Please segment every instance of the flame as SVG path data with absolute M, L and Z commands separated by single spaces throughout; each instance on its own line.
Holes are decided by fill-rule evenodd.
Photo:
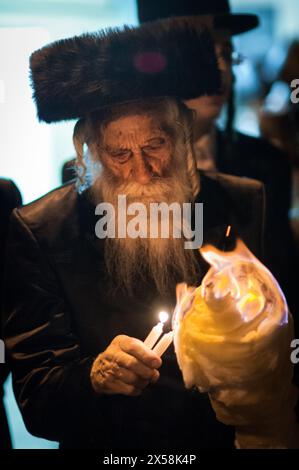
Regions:
M 186 387 L 190 388 L 195 385 L 201 392 L 208 392 L 218 419 L 227 424 L 233 424 L 227 420 L 227 409 L 235 410 L 237 420 L 241 419 L 241 425 L 249 423 L 252 407 L 256 405 L 258 410 L 255 415 L 262 416 L 273 387 L 279 391 L 281 383 L 286 383 L 281 374 L 292 376 L 292 368 L 289 359 L 289 344 L 293 334 L 292 321 L 284 295 L 272 274 L 250 251 L 242 241 L 238 240 L 235 249 L 229 252 L 223 252 L 211 246 L 206 246 L 200 250 L 203 257 L 211 266 L 199 287 L 189 287 L 185 284 L 178 284 L 177 289 L 177 304 L 173 315 L 174 346 L 177 359 Z M 241 411 L 243 406 L 250 412 L 243 420 Z M 272 408 L 278 405 L 276 400 Z
M 184 283 L 178 284 L 176 290 L 177 302 L 173 316 L 173 329 L 177 328 L 180 321 L 190 309 L 198 293 L 214 311 L 221 313 L 229 305 L 233 304 L 234 309 L 241 317 L 242 321 L 246 323 L 252 321 L 264 312 L 274 320 L 276 314 L 279 324 L 285 324 L 288 320 L 288 307 L 283 293 L 279 285 L 269 270 L 256 258 L 242 241 L 238 239 L 234 251 L 224 252 L 210 245 L 203 247 L 200 251 L 202 256 L 211 266 L 199 287 L 189 287 Z
M 177 301 L 175 309 L 173 314 L 172 321 L 172 329 L 175 330 L 179 325 L 181 319 L 188 311 L 191 307 L 193 301 L 195 297 L 195 294 L 197 290 L 195 287 L 188 287 L 186 283 L 181 283 L 176 286 L 176 297 Z
M 169 314 L 165 311 L 160 311 L 159 314 L 159 321 L 162 323 L 166 323 L 169 317 Z
M 278 304 L 283 307 L 284 314 L 281 319 L 281 323 L 287 322 L 288 310 L 287 304 L 283 293 L 279 285 L 269 270 L 256 258 L 242 241 L 238 239 L 234 250 L 229 252 L 223 252 L 210 245 L 203 247 L 200 251 L 203 257 L 211 266 L 202 283 L 202 295 L 208 303 L 220 301 L 228 296 L 233 300 L 236 308 L 244 321 L 248 322 L 255 319 L 266 308 L 273 313 L 273 311 Z

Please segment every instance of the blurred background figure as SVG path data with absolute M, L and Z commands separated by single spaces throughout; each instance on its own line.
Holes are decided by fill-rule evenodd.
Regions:
M 299 78 L 299 40 L 294 40 L 287 51 L 287 55 L 280 71 L 278 72 L 276 80 L 267 86 L 269 90 L 264 99 L 260 115 L 260 128 L 262 135 L 284 151 L 288 157 L 291 164 L 295 167 L 299 167 L 299 142 L 298 137 L 299 115 L 299 106 L 291 101 L 290 97 L 293 90 L 291 84 L 294 79 Z
M 294 80 L 299 78 L 299 40 L 294 40 L 288 49 L 286 58 L 274 81 L 267 86 L 269 90 L 264 99 L 261 106 L 260 119 L 260 129 L 263 136 L 272 142 L 276 146 L 284 151 L 288 158 L 292 167 L 293 184 L 292 205 L 290 213 L 292 226 L 296 241 L 297 246 L 299 246 L 299 104 L 294 102 L 290 98 L 291 94 L 294 90 L 291 85 Z
M 0 178 L 0 300 L 2 297 L 2 293 L 3 273 L 5 253 L 5 247 L 10 215 L 13 209 L 22 204 L 22 200 L 21 195 L 16 185 L 12 181 Z M 6 357 L 6 364 L 0 364 L 0 444 L 0 449 L 8 449 L 12 446 L 6 413 L 3 400 L 3 385 L 9 373 L 9 366 L 7 362 L 8 358 Z M 0 324 L 0 338 L 2 338 L 1 329 L 1 321 Z
M 88 31 L 95 31 L 104 27 L 138 23 L 137 0 L 66 0 L 62 2 L 50 0 L 24 2 L 23 0 L 0 0 L 0 38 L 1 44 L 0 57 L 2 66 L 0 74 L 0 112 L 2 157 L 0 167 L 0 172 L 4 177 L 13 179 L 21 191 L 25 204 L 61 184 L 61 170 L 63 165 L 74 154 L 71 142 L 74 123 L 70 122 L 48 126 L 37 121 L 28 78 L 28 58 L 32 51 L 54 40 Z M 279 75 L 286 60 L 290 45 L 298 38 L 299 24 L 299 0 L 229 0 L 232 12 L 258 15 L 260 26 L 242 34 L 234 34 L 231 38 L 234 51 L 241 51 L 243 58 L 225 48 L 223 53 L 231 60 L 234 71 L 234 86 L 227 103 L 223 104 L 217 127 L 224 132 L 216 132 L 226 141 L 228 136 L 238 137 L 237 131 L 252 137 L 261 137 L 261 131 L 277 146 L 276 142 L 260 125 L 260 110 L 274 83 L 283 81 Z M 14 448 L 41 448 L 54 447 L 52 443 L 32 437 L 25 430 L 14 400 L 8 380 L 6 384 L 6 401 Z M 285 215 L 281 222 L 283 228 L 288 223 L 287 211 L 290 206 L 290 184 L 288 193 L 282 199 L 277 214 L 283 209 Z M 299 222 L 299 195 L 292 203 L 290 214 L 292 223 Z M 289 90 L 285 86 L 279 96 L 290 104 Z M 244 146 L 236 151 L 239 161 L 243 156 Z M 277 192 L 281 191 L 281 177 L 276 182 Z M 162 5 L 162 1 L 151 0 L 149 4 Z M 282 151 L 271 148 L 276 154 L 282 156 Z M 296 273 L 291 273 L 290 280 L 296 280 Z M 65 180 L 70 179 L 70 174 L 65 174 Z M 291 157 L 293 168 L 296 158 Z M 283 251 L 277 255 L 283 258 Z M 3 423 L 0 416 L 0 428 Z M 167 3 L 177 3 L 171 0 Z

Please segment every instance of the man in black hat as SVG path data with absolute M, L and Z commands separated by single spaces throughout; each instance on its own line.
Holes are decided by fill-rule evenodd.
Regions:
M 294 273 L 298 259 L 288 217 L 291 201 L 291 176 L 290 167 L 286 157 L 282 152 L 265 140 L 260 138 L 254 138 L 236 131 L 232 127 L 234 110 L 233 95 L 233 80 L 232 65 L 238 61 L 231 42 L 232 36 L 250 31 L 258 26 L 259 22 L 257 15 L 232 13 L 227 0 L 162 0 L 158 2 L 147 0 L 137 0 L 138 16 L 140 23 L 154 21 L 161 18 L 190 16 L 200 18 L 208 24 L 213 32 L 218 60 L 218 64 L 222 74 L 222 93 L 209 96 L 202 96 L 187 101 L 187 105 L 196 111 L 197 118 L 195 123 L 193 135 L 194 141 L 194 147 L 198 168 L 207 171 L 218 171 L 233 175 L 250 177 L 262 181 L 265 185 L 267 204 L 265 239 L 265 257 L 267 264 L 282 285 L 295 318 L 298 307 L 298 303 L 293 273 Z M 222 131 L 217 128 L 215 121 L 219 116 L 224 103 L 228 103 L 228 118 L 226 131 Z
M 197 172 L 191 143 L 192 113 L 177 97 L 191 98 L 198 95 L 215 93 L 221 85 L 213 45 L 207 32 L 202 32 L 198 21 L 165 20 L 151 25 L 78 37 L 56 42 L 34 53 L 31 58 L 32 79 L 39 118 L 47 122 L 78 118 L 74 133 L 78 170 L 78 188 L 73 184 L 66 185 L 13 213 L 9 241 L 4 328 L 6 345 L 12 359 L 14 390 L 27 428 L 33 434 L 59 442 L 62 448 L 221 448 L 234 446 L 234 429 L 217 422 L 207 395 L 185 391 L 172 347 L 161 359 L 142 342 L 152 327 L 157 309 L 172 311 L 175 303 L 175 284 L 181 280 L 199 284 L 207 268 L 197 251 L 182 249 L 182 238 L 149 237 L 147 232 L 139 237 L 122 235 L 98 238 L 97 223 L 107 228 L 113 220 L 121 231 L 125 227 L 120 217 L 102 220 L 99 204 L 105 203 L 106 211 L 119 215 L 118 196 L 126 196 L 130 203 L 147 208 L 153 202 L 171 204 L 204 203 L 204 241 L 222 247 L 228 224 L 244 240 L 257 256 L 261 253 L 264 200 L 262 184 L 224 175 L 202 176 Z M 88 154 L 83 153 L 87 144 Z

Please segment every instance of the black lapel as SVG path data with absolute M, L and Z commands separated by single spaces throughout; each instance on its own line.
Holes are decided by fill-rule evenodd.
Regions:
M 211 244 L 220 249 L 229 249 L 228 240 L 226 240 L 226 234 L 227 228 L 230 224 L 232 227 L 232 233 L 229 240 L 231 244 L 234 240 L 234 235 L 236 231 L 235 224 L 235 220 L 231 201 L 226 192 L 216 179 L 212 178 L 201 172 L 201 190 L 195 202 L 199 202 L 203 203 L 203 245 Z
M 97 222 L 99 218 L 95 213 L 95 205 L 91 197 L 90 189 L 88 189 L 79 195 L 78 202 L 78 210 L 79 230 L 81 234 L 84 238 L 92 247 L 95 250 L 103 257 L 104 240 L 100 239 L 96 237 L 95 228 Z

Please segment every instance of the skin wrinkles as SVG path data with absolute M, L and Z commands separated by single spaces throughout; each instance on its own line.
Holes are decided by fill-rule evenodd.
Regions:
M 171 165 L 172 147 L 170 137 L 154 121 L 152 117 L 144 115 L 131 115 L 123 117 L 108 123 L 105 129 L 103 140 L 99 147 L 102 164 L 107 168 L 121 181 L 133 180 L 143 184 L 148 184 L 153 176 L 163 177 Z
M 167 102 L 165 109 L 170 111 L 169 118 L 160 111 L 160 106 L 147 110 L 143 107 L 139 109 L 127 109 L 123 115 L 112 113 L 106 117 L 94 116 L 90 141 L 90 152 L 94 161 L 99 161 L 100 165 L 96 169 L 91 195 L 94 203 L 103 202 L 110 204 L 113 208 L 116 232 L 115 237 L 106 239 L 104 250 L 105 263 L 108 275 L 113 281 L 111 291 L 117 294 L 120 290 L 132 296 L 135 291 L 137 278 L 146 276 L 154 282 L 158 291 L 163 294 L 172 291 L 174 283 L 182 279 L 188 279 L 190 284 L 196 279 L 197 267 L 197 260 L 192 250 L 186 250 L 184 246 L 184 237 L 155 238 L 147 237 L 118 237 L 118 225 L 133 220 L 134 214 L 129 214 L 125 221 L 120 217 L 119 196 L 126 196 L 128 204 L 143 204 L 146 211 L 139 217 L 146 217 L 142 220 L 147 224 L 152 203 L 163 203 L 169 206 L 174 203 L 181 205 L 191 200 L 190 182 L 186 161 L 187 149 L 185 145 L 189 135 L 193 115 L 184 109 L 189 119 L 173 103 L 171 107 Z M 170 214 L 170 233 L 173 227 L 173 219 Z M 158 222 L 161 227 L 161 217 Z

